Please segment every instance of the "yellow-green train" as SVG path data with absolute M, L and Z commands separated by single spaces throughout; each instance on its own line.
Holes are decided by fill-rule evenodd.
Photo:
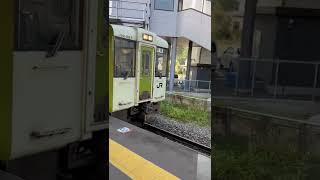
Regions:
M 0 72 L 0 168 L 5 167 L 10 168 L 10 162 L 19 160 L 31 155 L 35 155 L 45 152 L 53 152 L 58 157 L 63 154 L 62 162 L 67 169 L 82 165 L 85 161 L 107 163 L 108 121 L 110 113 L 128 109 L 140 112 L 145 112 L 150 110 L 154 104 L 165 98 L 168 46 L 167 42 L 151 32 L 137 28 L 114 25 L 106 25 L 105 18 L 106 4 L 104 0 L 39 0 L 35 1 L 25 0 L 3 0 L 0 7 L 0 20 L 1 24 L 0 33 L 0 57 L 1 61 Z M 87 151 L 95 152 L 91 159 L 80 154 Z M 84 149 L 89 151 L 78 150 Z
M 158 106 L 154 106 L 156 103 L 165 99 L 166 85 L 166 74 L 168 55 L 168 43 L 163 39 L 151 32 L 138 28 L 115 25 L 111 25 L 110 29 L 109 50 L 109 54 L 110 58 L 109 63 L 109 112 L 113 112 L 128 109 L 145 112 L 154 110 Z

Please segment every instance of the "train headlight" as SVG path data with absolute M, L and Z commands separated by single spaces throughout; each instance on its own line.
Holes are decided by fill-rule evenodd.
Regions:
M 153 36 L 149 35 L 148 39 L 149 41 L 153 41 Z
M 143 40 L 152 42 L 153 40 L 153 36 L 152 35 L 144 34 L 143 35 Z

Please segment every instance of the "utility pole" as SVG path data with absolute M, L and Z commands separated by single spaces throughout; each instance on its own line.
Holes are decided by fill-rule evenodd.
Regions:
M 255 22 L 257 5 L 257 0 L 246 0 L 244 17 L 243 24 L 242 37 L 240 57 L 243 58 L 251 58 L 252 56 L 253 39 L 254 33 Z M 250 69 L 251 65 L 250 61 L 240 61 L 239 64 L 239 88 L 242 89 L 247 89 L 249 88 L 250 76 Z
M 177 41 L 177 39 L 178 38 L 174 37 L 172 38 L 171 55 L 170 73 L 169 90 L 171 92 L 173 91 L 174 83 L 175 70 L 176 58 Z
M 187 60 L 187 64 L 186 75 L 185 80 L 190 80 L 190 68 L 191 64 L 192 52 L 193 42 L 189 40 L 188 53 Z

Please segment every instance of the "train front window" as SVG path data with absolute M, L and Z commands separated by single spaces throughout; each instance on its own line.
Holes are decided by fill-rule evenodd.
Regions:
M 114 77 L 134 77 L 135 55 L 135 51 L 136 47 L 135 46 L 135 42 L 119 38 L 115 38 L 115 56 L 114 61 L 115 59 L 114 66 Z
M 83 11 L 82 0 L 38 0 L 34 1 L 28 0 L 15 0 L 15 11 L 17 12 L 15 18 L 15 49 L 22 51 L 26 50 L 43 51 L 48 51 L 48 55 L 52 56 L 59 50 L 80 50 L 82 42 L 82 17 Z
M 161 77 L 166 76 L 167 65 L 168 57 L 168 50 L 163 48 L 159 48 L 158 46 L 157 51 L 156 60 L 155 73 L 156 77 Z

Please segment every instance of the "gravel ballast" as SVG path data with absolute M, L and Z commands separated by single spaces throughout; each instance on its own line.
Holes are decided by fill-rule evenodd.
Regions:
M 183 123 L 160 114 L 150 114 L 147 119 L 147 123 L 172 133 L 188 139 L 206 146 L 211 147 L 211 128 L 209 127 L 201 127 L 193 123 Z

